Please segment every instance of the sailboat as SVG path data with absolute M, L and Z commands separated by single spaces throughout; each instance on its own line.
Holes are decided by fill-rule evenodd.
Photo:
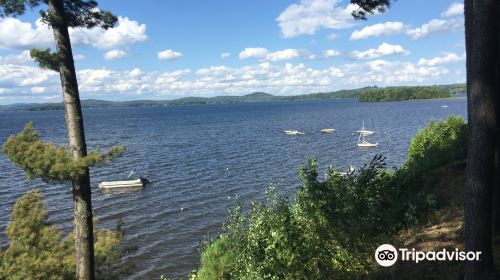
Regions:
M 360 147 L 374 147 L 378 145 L 378 143 L 371 143 L 365 140 L 365 136 L 371 135 L 375 133 L 373 131 L 365 130 L 364 124 L 364 120 L 363 123 L 362 129 L 357 131 L 359 134 L 359 136 L 357 146 Z
M 363 124 L 362 129 L 357 131 L 357 133 L 358 133 L 362 134 L 366 136 L 371 135 L 375 133 L 374 131 L 366 130 L 365 129 L 364 125 L 364 121 L 363 119 Z

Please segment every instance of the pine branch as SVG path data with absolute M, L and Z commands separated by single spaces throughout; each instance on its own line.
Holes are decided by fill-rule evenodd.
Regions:
M 125 150 L 125 146 L 114 146 L 106 153 L 102 153 L 98 151 L 92 151 L 85 157 L 75 160 L 72 157 L 71 153 L 63 146 L 58 147 L 51 143 L 46 143 L 41 140 L 38 132 L 32 129 L 32 123 L 27 123 L 23 131 L 17 135 L 11 135 L 3 146 L 3 153 L 9 157 L 13 163 L 24 170 L 29 179 L 41 178 L 45 182 L 56 182 L 71 181 L 85 173 L 87 168 L 102 165 L 123 154 Z
M 59 72 L 59 64 L 61 60 L 59 55 L 57 53 L 53 53 L 48 49 L 44 50 L 32 49 L 31 48 L 30 53 L 31 58 L 35 60 L 38 64 L 40 68 L 45 69 L 52 70 L 58 72 Z

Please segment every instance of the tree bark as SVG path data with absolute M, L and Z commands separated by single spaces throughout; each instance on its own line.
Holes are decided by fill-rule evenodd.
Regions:
M 66 122 L 67 126 L 69 145 L 71 151 L 74 159 L 78 159 L 87 155 L 87 151 L 85 139 L 83 119 L 76 75 L 70 39 L 67 24 L 64 19 L 64 4 L 62 0 L 49 0 L 48 3 L 54 37 L 56 44 L 57 53 L 60 57 L 59 69 L 62 88 Z M 91 194 L 89 170 L 87 169 L 84 175 L 77 178 L 72 182 L 72 186 L 74 206 L 74 241 L 76 256 L 76 279 L 95 280 L 94 262 L 93 228 Z
M 493 212 L 493 224 L 495 236 L 496 235 L 500 236 L 500 141 L 498 141 L 500 138 L 500 85 L 500 51 L 497 51 L 496 67 L 497 71 L 496 88 L 495 110 L 497 114 L 496 117 L 496 136 L 495 163 L 494 179 Z M 496 20 L 496 30 L 497 46 L 500 46 L 500 21 Z M 497 1 L 496 6 L 496 10 L 498 15 L 500 15 L 500 1 Z
M 495 110 L 497 45 L 496 38 L 497 31 L 496 22 L 498 18 L 496 10 L 496 0 L 465 0 L 465 30 L 467 61 L 467 91 L 469 136 L 467 167 L 467 174 L 464 204 L 465 216 L 465 250 L 470 251 L 482 251 L 480 261 L 469 261 L 465 262 L 464 279 L 491 279 L 496 278 L 496 274 L 492 251 L 492 203 L 495 163 L 495 146 L 496 114 Z

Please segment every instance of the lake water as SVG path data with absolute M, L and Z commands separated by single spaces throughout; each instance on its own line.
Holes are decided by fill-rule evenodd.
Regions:
M 86 135 L 89 149 L 106 149 L 116 144 L 127 145 L 127 153 L 104 167 L 91 170 L 93 193 L 93 206 L 102 226 L 114 227 L 118 218 L 122 218 L 125 235 L 123 243 L 127 250 L 118 267 L 130 269 L 128 279 L 158 279 L 161 274 L 176 277 L 184 275 L 198 266 L 200 241 L 209 235 L 215 236 L 226 216 L 228 209 L 238 197 L 247 204 L 254 199 L 262 199 L 269 184 L 273 182 L 281 193 L 291 196 L 299 185 L 298 170 L 311 157 L 317 158 L 322 173 L 329 164 L 343 168 L 350 164 L 359 167 L 366 163 L 377 153 L 385 155 L 389 166 L 399 166 L 405 159 L 410 139 L 432 119 L 443 119 L 452 114 L 466 116 L 466 99 L 454 99 L 375 103 L 360 103 L 353 99 L 333 100 L 180 106 L 145 108 L 96 109 L 84 111 Z M 4 155 L 0 155 L 0 239 L 6 240 L 5 229 L 15 200 L 34 187 L 42 189 L 49 207 L 50 220 L 66 232 L 71 229 L 72 213 L 71 193 L 68 185 L 47 185 L 38 180 L 27 182 L 21 170 L 14 167 Z M 8 136 L 22 130 L 24 123 L 32 121 L 44 139 L 59 144 L 67 143 L 63 111 L 45 111 L 41 112 L 0 112 L 0 142 L 4 143 Z M 101 192 L 97 186 L 100 181 L 119 176 L 126 176 L 134 167 L 137 175 L 146 175 L 154 182 L 141 191 L 127 192 Z M 356 148 L 357 132 L 364 120 L 367 129 L 376 131 L 368 140 L 379 143 L 378 147 L 369 149 Z M 301 136 L 286 136 L 283 129 L 298 129 L 306 134 Z M 336 128 L 335 134 L 320 134 L 322 128 Z

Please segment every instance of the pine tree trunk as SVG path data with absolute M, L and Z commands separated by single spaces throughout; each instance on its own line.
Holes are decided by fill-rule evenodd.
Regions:
M 495 102 L 496 122 L 496 140 L 495 159 L 494 184 L 493 207 L 493 215 L 494 231 L 495 235 L 500 236 L 500 140 L 500 119 L 500 51 L 497 51 L 496 69 L 497 69 L 496 89 Z M 500 46 L 500 21 L 496 21 L 497 42 L 497 46 Z M 500 1 L 497 1 L 496 6 L 496 10 L 498 15 L 500 15 Z
M 496 277 L 492 251 L 492 202 L 495 162 L 495 146 L 496 114 L 495 109 L 497 48 L 496 37 L 497 32 L 496 22 L 498 18 L 496 10 L 496 0 L 465 0 L 465 29 L 467 61 L 467 83 L 469 138 L 467 165 L 467 176 L 464 202 L 465 218 L 465 250 L 482 252 L 480 261 L 469 261 L 465 263 L 464 273 L 465 279 L 492 279 Z
M 64 20 L 64 4 L 62 0 L 48 0 L 49 12 L 52 18 L 52 24 L 53 34 L 55 39 L 57 52 L 61 60 L 59 67 L 60 77 L 62 88 L 66 122 L 68 133 L 69 147 L 75 159 L 83 157 L 87 155 L 83 119 L 76 75 L 71 45 L 67 25 Z M 94 264 L 93 229 L 91 195 L 89 172 L 87 169 L 85 174 L 72 182 L 73 197 L 74 203 L 74 242 L 76 254 L 76 275 L 77 279 L 84 280 L 95 279 Z

